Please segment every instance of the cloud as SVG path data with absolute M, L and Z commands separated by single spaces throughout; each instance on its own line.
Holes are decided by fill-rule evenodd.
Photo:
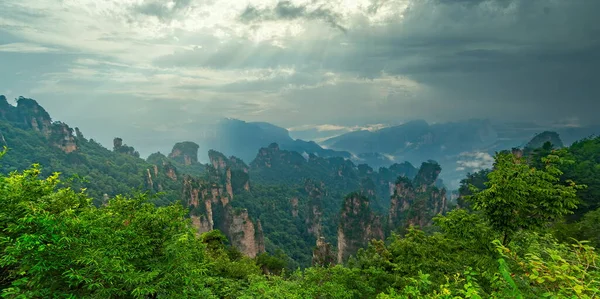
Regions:
M 175 15 L 181 11 L 189 8 L 192 3 L 192 0 L 173 0 L 169 1 L 147 0 L 133 7 L 133 11 L 146 15 L 150 16 L 154 16 L 163 21 L 167 20 L 171 20 Z
M 296 5 L 290 1 L 279 1 L 274 7 L 261 9 L 251 5 L 246 8 L 239 17 L 242 22 L 249 23 L 283 20 L 295 20 L 299 19 L 314 20 L 320 20 L 343 32 L 348 31 L 340 23 L 341 15 L 327 8 L 323 8 L 324 4 L 315 5 L 315 0 L 309 8 L 309 3 L 298 5 Z
M 483 169 L 492 168 L 494 161 L 494 157 L 487 153 L 483 152 L 466 152 L 460 154 L 459 160 L 456 161 L 457 165 L 456 171 L 467 171 L 472 173 Z
M 5 52 L 28 53 L 41 53 L 58 52 L 59 50 L 55 48 L 52 48 L 34 44 L 28 43 L 10 43 L 8 44 L 4 44 L 0 45 L 0 52 Z
M 600 1 L 514 0 L 237 0 L 146 0 L 66 1 L 22 0 L 0 2 L 0 49 L 1 81 L 16 94 L 35 97 L 50 104 L 63 120 L 87 121 L 76 117 L 87 109 L 72 98 L 92 106 L 112 123 L 128 127 L 129 123 L 116 118 L 125 114 L 121 109 L 156 111 L 155 120 L 166 123 L 216 115 L 271 122 L 291 128 L 313 123 L 313 128 L 293 131 L 317 139 L 361 128 L 368 124 L 390 124 L 420 118 L 435 122 L 472 118 L 539 121 L 565 120 L 563 125 L 583 125 L 599 122 L 596 113 L 600 89 L 596 79 L 600 63 L 600 26 L 595 13 L 600 10 Z M 145 124 L 144 115 L 136 112 L 128 119 Z M 91 100 L 110 101 L 113 105 L 94 105 Z M 96 133 L 107 129 L 100 125 L 89 125 Z M 188 107 L 196 110 L 182 114 L 180 107 Z M 63 112 L 60 103 L 74 104 Z

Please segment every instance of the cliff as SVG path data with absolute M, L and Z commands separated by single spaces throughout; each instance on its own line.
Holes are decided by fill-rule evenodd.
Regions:
M 183 184 L 183 195 L 185 201 L 190 208 L 190 215 L 193 224 L 199 234 L 215 229 L 219 229 L 227 236 L 231 243 L 247 256 L 254 257 L 265 251 L 264 238 L 261 225 L 259 221 L 253 222 L 249 215 L 247 210 L 234 209 L 230 203 L 231 196 L 229 190 L 225 190 L 216 181 L 208 181 L 201 179 L 195 179 L 186 175 Z
M 243 191 L 250 191 L 249 174 L 249 167 L 239 158 L 232 156 L 228 159 L 224 154 L 210 149 L 209 156 L 210 164 L 215 171 L 216 175 L 224 179 L 221 183 L 225 185 L 226 190 L 232 200 L 234 194 Z
M 416 177 L 412 180 L 405 177 L 399 177 L 394 187 L 394 191 L 391 199 L 388 220 L 389 225 L 393 228 L 400 227 L 406 227 L 412 225 L 423 227 L 430 225 L 434 216 L 446 212 L 446 190 L 436 187 L 435 184 L 440 173 L 441 169 L 437 163 L 430 161 L 422 164 Z
M 340 222 L 338 228 L 337 262 L 342 263 L 346 261 L 349 256 L 356 253 L 359 249 L 367 246 L 370 240 L 375 239 L 384 239 L 383 227 L 382 226 L 381 217 L 372 212 L 369 205 L 369 198 L 359 192 L 348 194 L 345 198 L 340 216 Z
M 66 153 L 74 152 L 78 149 L 77 138 L 73 135 L 74 131 L 67 125 L 61 122 L 53 122 L 48 112 L 33 99 L 18 97 L 16 107 L 9 104 L 5 96 L 0 96 L 0 118 L 10 123 L 16 127 L 26 130 L 32 130 L 41 133 L 50 144 Z
M 187 166 L 199 163 L 198 162 L 198 153 L 199 145 L 193 142 L 185 141 L 187 142 L 180 142 L 175 144 L 170 154 L 169 153 L 169 158 L 170 158 L 179 163 Z
M 308 209 L 306 219 L 305 221 L 307 229 L 307 232 L 317 238 L 317 239 L 322 236 L 323 204 L 322 202 L 324 197 L 327 196 L 327 191 L 325 190 L 325 186 L 323 182 L 317 183 L 309 179 L 305 182 L 304 189 L 308 197 Z
M 47 111 L 34 100 L 29 98 L 19 97 L 17 100 L 17 104 L 16 109 L 12 110 L 12 115 L 9 115 L 7 119 L 20 123 L 26 127 L 42 133 L 46 136 L 50 135 L 52 121 L 50 116 Z
M 76 151 L 78 148 L 76 137 L 73 134 L 74 130 L 66 124 L 59 122 L 51 124 L 49 132 L 48 139 L 52 145 L 60 149 L 66 153 L 70 153 Z
M 247 209 L 239 210 L 228 209 L 226 214 L 227 218 L 227 225 L 225 228 L 225 232 L 231 240 L 231 244 L 247 256 L 253 258 L 265 251 L 264 244 L 264 239 L 261 225 L 259 220 L 256 224 L 250 219 Z
M 313 250 L 312 265 L 315 266 L 322 266 L 326 267 L 335 264 L 336 258 L 334 250 L 331 244 L 326 242 L 324 237 L 319 237 L 317 240 L 315 249 Z

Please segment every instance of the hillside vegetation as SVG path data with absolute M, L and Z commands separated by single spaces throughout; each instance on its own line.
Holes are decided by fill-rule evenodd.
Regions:
M 0 102 L 0 140 L 5 148 L 0 160 L 0 291 L 4 298 L 596 298 L 600 288 L 600 274 L 596 264 L 598 258 L 600 206 L 600 138 L 586 138 L 564 148 L 557 134 L 546 132 L 523 148 L 495 153 L 493 168 L 470 174 L 463 180 L 457 198 L 450 197 L 438 176 L 443 171 L 438 163 L 429 159 L 416 167 L 407 162 L 376 170 L 365 164 L 357 165 L 343 158 L 308 155 L 281 149 L 275 143 L 257 150 L 256 158 L 249 163 L 211 150 L 208 164 L 198 163 L 198 145 L 192 142 L 178 142 L 167 156 L 157 152 L 144 161 L 133 147 L 116 138 L 111 151 L 66 124 L 52 121 L 48 113 L 32 99 L 20 98 L 16 107 Z

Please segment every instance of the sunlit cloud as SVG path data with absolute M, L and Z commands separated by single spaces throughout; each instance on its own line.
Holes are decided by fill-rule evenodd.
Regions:
M 490 0 L 451 1 L 431 0 L 169 0 L 78 0 L 58 1 L 34 0 L 0 1 L 0 64 L 3 84 L 15 94 L 35 97 L 56 113 L 58 119 L 77 121 L 85 128 L 88 118 L 78 117 L 90 104 L 111 123 L 127 126 L 132 122 L 143 123 L 147 117 L 140 113 L 122 122 L 120 114 L 144 106 L 149 111 L 162 111 L 153 121 L 179 122 L 183 119 L 209 119 L 226 116 L 252 121 L 267 121 L 289 128 L 295 135 L 312 129 L 317 140 L 356 130 L 370 130 L 419 118 L 433 123 L 472 117 L 540 121 L 563 119 L 562 126 L 579 126 L 599 121 L 593 108 L 600 96 L 596 73 L 600 63 L 600 44 L 596 37 L 600 29 L 596 13 L 600 8 L 600 1 Z M 89 122 L 90 134 L 106 129 Z M 92 105 L 92 101 L 112 101 L 118 105 Z

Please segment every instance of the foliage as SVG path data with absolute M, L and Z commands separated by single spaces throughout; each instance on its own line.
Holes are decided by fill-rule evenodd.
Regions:
M 116 197 L 100 208 L 91 205 L 91 200 L 83 193 L 67 188 L 60 188 L 58 174 L 39 180 L 40 169 L 35 166 L 21 173 L 12 173 L 9 177 L 0 176 L 0 209 L 2 226 L 6 228 L 0 234 L 1 265 L 4 276 L 3 283 L 10 285 L 1 292 L 6 297 L 46 298 L 51 297 L 61 298 L 74 297 L 107 298 L 116 296 L 124 298 L 141 298 L 149 296 L 205 296 L 209 294 L 205 288 L 208 267 L 204 257 L 202 243 L 197 239 L 184 217 L 185 211 L 181 206 L 155 207 L 142 195 L 132 198 Z
M 76 137 L 78 150 L 70 153 L 66 153 L 59 149 L 49 145 L 42 133 L 30 130 L 25 130 L 7 122 L 0 121 L 0 130 L 8 148 L 8 153 L 2 160 L 0 171 L 7 173 L 18 170 L 22 171 L 28 168 L 33 164 L 38 164 L 46 166 L 40 171 L 43 176 L 48 176 L 55 172 L 59 172 L 63 174 L 74 188 L 85 188 L 96 204 L 102 204 L 106 194 L 109 198 L 120 194 L 131 194 L 137 189 L 147 189 L 154 190 L 154 188 L 148 188 L 147 171 L 154 166 L 139 158 L 126 154 L 121 154 L 107 149 L 92 139 L 88 140 L 81 137 Z M 180 190 L 173 181 L 163 175 L 161 178 L 153 177 L 153 182 L 156 186 L 160 183 L 164 190 L 161 196 L 154 199 L 154 202 L 160 205 L 166 205 L 174 201 L 179 197 Z
M 260 255 L 254 260 L 246 257 L 229 245 L 225 236 L 216 230 L 197 236 L 185 218 L 186 210 L 177 204 L 156 208 L 143 193 L 132 197 L 117 196 L 98 208 L 85 193 L 63 186 L 57 174 L 42 179 L 40 167 L 35 166 L 27 170 L 0 177 L 0 224 L 7 229 L 0 231 L 0 269 L 3 297 L 104 298 L 377 298 L 592 298 L 599 290 L 599 275 L 596 263 L 598 257 L 593 248 L 579 241 L 574 244 L 560 243 L 550 235 L 536 232 L 544 227 L 530 224 L 526 230 L 515 231 L 511 243 L 505 244 L 498 240 L 502 233 L 485 211 L 477 212 L 460 209 L 435 218 L 435 233 L 429 234 L 412 227 L 404 237 L 393 235 L 386 241 L 373 241 L 350 260 L 347 266 L 315 267 L 289 272 L 285 270 L 285 255 L 282 251 Z M 490 176 L 504 172 L 504 167 L 496 167 Z M 544 210 L 537 205 L 531 209 Z M 553 186 L 561 191 L 563 186 Z
M 570 181 L 566 184 L 560 183 L 560 177 L 563 173 L 555 165 L 566 162 L 554 154 L 542 159 L 545 164 L 545 169 L 536 169 L 527 164 L 524 159 L 510 153 L 498 153 L 495 158 L 494 170 L 488 175 L 489 181 L 485 183 L 488 188 L 480 191 L 473 187 L 474 195 L 465 198 L 472 203 L 473 209 L 482 211 L 494 229 L 503 235 L 503 244 L 508 244 L 512 235 L 522 229 L 538 229 L 552 221 L 572 212 L 578 202 L 577 191 L 583 187 Z
M 578 220 L 586 213 L 600 208 L 600 137 L 581 140 L 576 142 L 568 148 L 564 154 L 566 158 L 575 162 L 564 166 L 560 169 L 564 171 L 563 180 L 572 180 L 587 186 L 585 189 L 578 190 L 578 195 L 581 200 L 581 204 L 569 220 Z

